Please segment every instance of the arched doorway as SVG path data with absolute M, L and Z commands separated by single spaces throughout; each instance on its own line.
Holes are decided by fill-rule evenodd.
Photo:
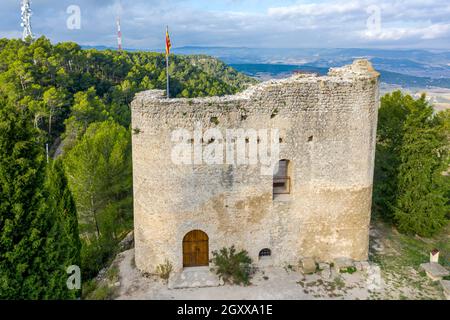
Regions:
M 205 266 L 209 266 L 209 254 L 208 237 L 206 233 L 200 230 L 192 230 L 185 235 L 183 239 L 183 267 Z

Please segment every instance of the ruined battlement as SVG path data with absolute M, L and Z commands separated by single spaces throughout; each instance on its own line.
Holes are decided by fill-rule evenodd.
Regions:
M 165 90 L 149 90 L 136 94 L 135 101 L 132 106 L 137 110 L 140 106 L 145 108 L 169 105 L 176 107 L 185 104 L 200 106 L 203 105 L 237 103 L 257 99 L 263 95 L 265 91 L 283 90 L 286 86 L 302 86 L 305 90 L 317 87 L 347 85 L 353 82 L 370 80 L 375 81 L 379 77 L 379 73 L 374 70 L 369 61 L 363 59 L 359 59 L 354 61 L 352 65 L 336 68 L 331 68 L 327 75 L 323 76 L 318 76 L 314 74 L 297 74 L 285 79 L 269 80 L 253 86 L 244 91 L 234 95 L 193 98 L 173 98 L 167 99 Z
M 326 76 L 299 74 L 286 79 L 268 81 L 255 85 L 236 95 L 219 97 L 165 99 L 163 90 L 152 90 L 138 93 L 132 103 L 134 204 L 136 265 L 142 270 L 153 273 L 157 265 L 168 259 L 177 270 L 199 261 L 201 266 L 212 250 L 232 245 L 247 250 L 254 260 L 258 261 L 262 249 L 270 249 L 270 260 L 273 265 L 296 264 L 301 257 L 313 257 L 324 262 L 337 257 L 347 257 L 359 260 L 367 258 L 377 119 L 379 100 L 379 75 L 367 60 L 355 60 L 353 64 L 339 68 L 332 68 Z M 236 140 L 226 136 L 226 129 L 241 129 L 250 134 L 245 138 L 246 153 L 251 147 L 260 148 L 264 130 L 276 130 L 279 135 L 279 155 L 284 173 L 261 174 L 261 164 L 241 164 L 225 161 L 229 146 L 225 143 Z M 193 151 L 192 160 L 197 147 L 223 152 L 223 163 L 174 163 L 171 156 L 177 143 L 173 138 L 174 131 L 184 129 L 190 136 L 186 142 Z M 192 234 L 199 235 L 200 230 L 204 238 L 198 255 L 186 246 L 185 242 Z M 206 136 L 211 129 L 222 132 L 222 136 L 209 141 Z M 237 145 L 231 149 L 237 153 Z

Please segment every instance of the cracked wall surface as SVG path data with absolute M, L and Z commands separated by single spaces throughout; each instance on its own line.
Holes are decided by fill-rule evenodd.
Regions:
M 258 261 L 258 252 L 264 248 L 271 248 L 273 265 L 297 264 L 300 257 L 313 257 L 321 261 L 329 261 L 337 257 L 348 257 L 358 260 L 367 260 L 377 117 L 379 102 L 379 75 L 367 60 L 355 60 L 353 64 L 339 68 L 332 68 L 326 76 L 297 75 L 287 79 L 268 81 L 254 86 L 239 94 L 231 96 L 187 99 L 164 99 L 164 91 L 152 90 L 138 93 L 132 103 L 134 206 L 135 244 L 135 257 L 137 268 L 153 273 L 157 265 L 168 259 L 177 270 L 182 268 L 182 239 L 187 232 L 198 229 L 209 234 L 209 252 L 231 245 L 247 250 L 254 261 Z M 194 130 L 200 122 L 203 129 L 216 128 L 223 130 L 231 128 L 280 129 L 280 159 L 290 159 L 292 192 L 282 200 L 272 199 L 272 176 L 261 175 L 259 165 L 202 164 L 198 165 L 174 164 L 170 158 L 174 144 L 171 140 L 173 130 L 181 128 Z

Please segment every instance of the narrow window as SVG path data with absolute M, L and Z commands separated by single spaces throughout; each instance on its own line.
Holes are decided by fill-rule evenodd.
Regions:
M 290 194 L 290 189 L 291 183 L 289 173 L 289 169 L 290 161 L 285 159 L 279 161 L 278 166 L 278 170 L 274 173 L 273 180 L 273 192 L 274 198 L 276 195 L 283 194 Z

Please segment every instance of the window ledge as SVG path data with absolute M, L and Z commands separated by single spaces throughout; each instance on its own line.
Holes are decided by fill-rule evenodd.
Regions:
M 282 202 L 290 202 L 292 200 L 292 196 L 289 194 L 277 194 L 273 196 L 273 201 Z

